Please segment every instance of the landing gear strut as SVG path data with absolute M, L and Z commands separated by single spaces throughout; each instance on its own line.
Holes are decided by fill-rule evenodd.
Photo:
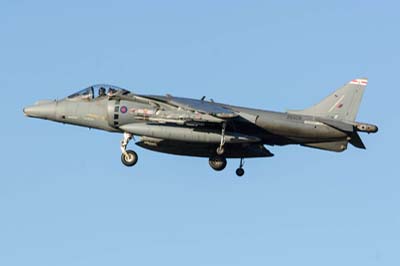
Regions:
M 222 124 L 221 141 L 219 146 L 216 151 L 217 154 L 220 155 L 224 154 L 225 137 L 225 133 L 227 124 L 227 122 L 223 122 Z
M 243 168 L 244 163 L 244 159 L 242 157 L 240 160 L 240 165 L 239 167 L 236 171 L 237 176 L 241 177 L 242 176 L 243 176 L 245 172 Z
M 132 150 L 126 150 L 126 148 L 130 140 L 132 139 L 133 135 L 125 132 L 123 138 L 123 139 L 121 142 L 121 152 L 122 150 L 121 160 L 124 165 L 130 167 L 134 166 L 137 162 L 138 161 L 138 157 L 137 153 Z

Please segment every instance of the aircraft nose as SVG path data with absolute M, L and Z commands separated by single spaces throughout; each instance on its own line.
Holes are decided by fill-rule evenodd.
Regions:
M 56 106 L 56 102 L 46 102 L 48 103 L 37 104 L 23 108 L 23 111 L 26 116 L 31 117 L 46 119 L 53 119 L 55 116 Z

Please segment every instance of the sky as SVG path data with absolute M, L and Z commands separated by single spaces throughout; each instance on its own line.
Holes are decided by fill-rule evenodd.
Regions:
M 399 1 L 209 1 L 48 1 L 0 0 L 0 71 L 2 124 L 0 134 L 0 265 L 174 265 L 230 265 L 326 265 L 400 265 L 400 180 L 398 172 L 398 133 L 400 129 L 398 116 L 400 43 Z M 367 151 L 350 146 L 345 153 L 333 153 L 296 146 L 268 147 L 276 157 L 246 160 L 244 177 L 238 179 L 234 172 L 240 162 L 230 159 L 226 171 L 216 173 L 208 165 L 208 159 L 175 156 L 151 152 L 129 144 L 139 155 L 139 163 L 133 168 L 125 168 L 120 161 L 120 135 L 23 117 L 22 108 L 41 99 L 60 99 L 92 84 L 109 83 L 143 94 L 168 94 L 197 98 L 206 96 L 220 102 L 278 111 L 307 108 L 349 81 L 361 77 L 368 77 L 369 81 L 357 120 L 379 125 L 379 134 L 362 135 Z

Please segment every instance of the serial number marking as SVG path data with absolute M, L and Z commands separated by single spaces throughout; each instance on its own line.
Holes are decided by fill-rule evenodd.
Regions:
M 300 121 L 301 119 L 302 121 L 302 117 L 301 116 L 288 114 L 287 117 L 287 119 Z

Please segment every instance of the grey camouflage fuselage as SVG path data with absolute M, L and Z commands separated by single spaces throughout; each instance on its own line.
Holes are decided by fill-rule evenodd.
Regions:
M 135 94 L 123 89 L 108 85 L 95 85 L 59 101 L 42 101 L 24 109 L 24 113 L 28 116 L 64 123 L 114 132 L 125 133 L 121 146 L 123 163 L 129 167 L 137 162 L 137 153 L 125 149 L 133 134 L 142 138 L 136 144 L 147 149 L 171 154 L 204 157 L 210 158 L 210 166 L 216 170 L 222 170 L 226 165 L 226 158 L 236 158 L 267 157 L 274 156 L 263 145 L 280 145 L 295 144 L 337 152 L 344 151 L 349 143 L 359 148 L 365 148 L 357 132 L 376 133 L 377 126 L 354 121 L 367 83 L 367 79 L 355 79 L 342 87 L 313 107 L 300 111 L 274 112 L 228 105 L 211 101 L 165 96 L 148 96 Z M 242 159 L 237 174 L 244 174 Z M 109 94 L 104 93 L 108 88 Z

